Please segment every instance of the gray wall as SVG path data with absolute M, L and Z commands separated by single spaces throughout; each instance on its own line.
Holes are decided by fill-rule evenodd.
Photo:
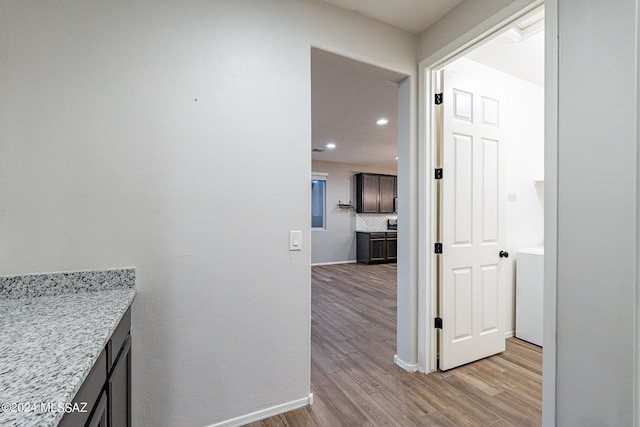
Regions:
M 327 194 L 326 219 L 326 230 L 313 230 L 311 234 L 312 243 L 311 256 L 312 264 L 347 262 L 356 260 L 356 216 L 355 209 L 342 209 L 337 206 L 339 200 L 346 204 L 350 201 L 356 205 L 354 174 L 360 172 L 378 173 L 396 175 L 398 168 L 380 167 L 321 161 L 312 161 L 313 172 L 323 172 L 328 173 L 326 190 Z
M 285 410 L 277 405 L 305 405 L 310 389 L 310 206 L 309 177 L 311 161 L 310 50 L 312 45 L 407 75 L 415 76 L 417 36 L 318 2 L 245 0 L 155 0 L 94 2 L 23 0 L 0 2 L 0 121 L 0 274 L 137 266 L 139 291 L 133 310 L 133 388 L 134 424 L 138 426 L 205 426 L 264 410 Z M 289 230 L 302 230 L 301 252 L 288 252 Z
M 637 426 L 638 420 L 633 411 L 639 398 L 636 394 L 638 365 L 635 355 L 637 318 L 638 200 L 637 193 L 638 171 L 638 99 L 637 2 L 632 0 L 609 2 L 577 0 L 558 0 L 557 5 L 559 44 L 558 80 L 557 187 L 557 263 L 556 420 L 557 425 Z M 553 2 L 547 5 L 547 14 L 556 12 Z

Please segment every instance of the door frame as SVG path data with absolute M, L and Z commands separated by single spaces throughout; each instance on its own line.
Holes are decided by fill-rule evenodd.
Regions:
M 475 28 L 419 63 L 419 109 L 422 113 L 418 131 L 420 181 L 422 185 L 419 220 L 425 232 L 420 234 L 421 260 L 418 273 L 418 359 L 419 371 L 427 373 L 437 370 L 437 334 L 433 326 L 433 320 L 436 316 L 437 292 L 436 256 L 433 251 L 436 233 L 435 181 L 432 175 L 435 167 L 436 139 L 436 114 L 433 101 L 438 85 L 438 70 L 502 32 L 516 21 L 540 6 L 545 4 L 545 202 L 545 300 L 543 395 L 543 420 L 555 420 L 555 372 L 556 290 L 556 264 L 555 259 L 557 243 L 556 223 L 557 219 L 557 137 L 557 68 L 558 64 L 557 45 L 557 0 L 517 0 Z

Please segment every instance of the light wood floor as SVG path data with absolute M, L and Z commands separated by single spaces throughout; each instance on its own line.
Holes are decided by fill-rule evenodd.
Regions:
M 507 350 L 503 353 L 450 371 L 428 374 L 408 373 L 393 364 L 396 342 L 396 264 L 368 266 L 357 264 L 312 267 L 312 355 L 311 374 L 313 405 L 250 424 L 251 427 L 350 426 L 536 426 L 541 424 L 542 352 L 540 348 L 514 338 L 507 339 Z

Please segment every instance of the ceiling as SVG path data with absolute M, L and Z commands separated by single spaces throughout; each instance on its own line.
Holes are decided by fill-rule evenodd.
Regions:
M 397 83 L 407 76 L 317 49 L 312 49 L 311 66 L 312 148 L 325 151 L 312 153 L 312 159 L 336 162 L 389 167 L 397 167 Z M 539 85 L 544 85 L 544 52 L 543 11 L 516 25 L 513 29 L 488 41 L 467 54 L 466 58 Z M 349 0 L 324 0 L 333 4 L 374 5 L 392 2 L 373 0 L 354 1 Z M 386 117 L 390 122 L 384 126 L 376 125 L 376 119 Z M 331 150 L 325 146 L 330 142 L 337 146 Z M 434 4 L 440 1 L 421 1 L 417 3 Z M 372 15 L 376 7 L 372 7 L 366 14 Z M 459 1 L 441 1 L 450 5 Z M 402 0 L 404 6 L 414 1 Z
M 312 49 L 311 74 L 312 148 L 326 150 L 322 152 L 315 152 L 311 155 L 314 160 L 396 167 L 397 131 L 397 83 L 407 76 L 345 58 L 319 49 Z M 375 124 L 378 118 L 386 118 L 390 122 L 383 126 Z M 330 150 L 325 146 L 329 143 L 333 143 L 337 146 Z
M 353 11 L 361 15 L 381 21 L 410 32 L 420 34 L 443 16 L 463 1 L 461 0 L 395 0 L 391 1 L 387 0 L 324 0 L 325 2 L 339 7 L 345 9 Z
M 511 29 L 476 48 L 464 56 L 466 58 L 538 85 L 544 86 L 544 11 L 540 10 L 530 15 Z

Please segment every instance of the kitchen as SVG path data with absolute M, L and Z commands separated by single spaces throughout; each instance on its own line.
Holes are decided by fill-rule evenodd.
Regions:
M 316 179 L 321 173 L 326 181 L 324 210 L 326 217 L 323 226 L 312 228 L 312 265 L 360 262 L 394 262 L 396 250 L 393 242 L 397 237 L 397 206 L 398 182 L 397 125 L 398 94 L 397 83 L 405 76 L 312 48 L 312 174 Z M 367 233 L 381 233 L 374 236 L 374 258 L 369 257 L 369 237 Z M 387 257 L 387 246 L 391 250 Z

